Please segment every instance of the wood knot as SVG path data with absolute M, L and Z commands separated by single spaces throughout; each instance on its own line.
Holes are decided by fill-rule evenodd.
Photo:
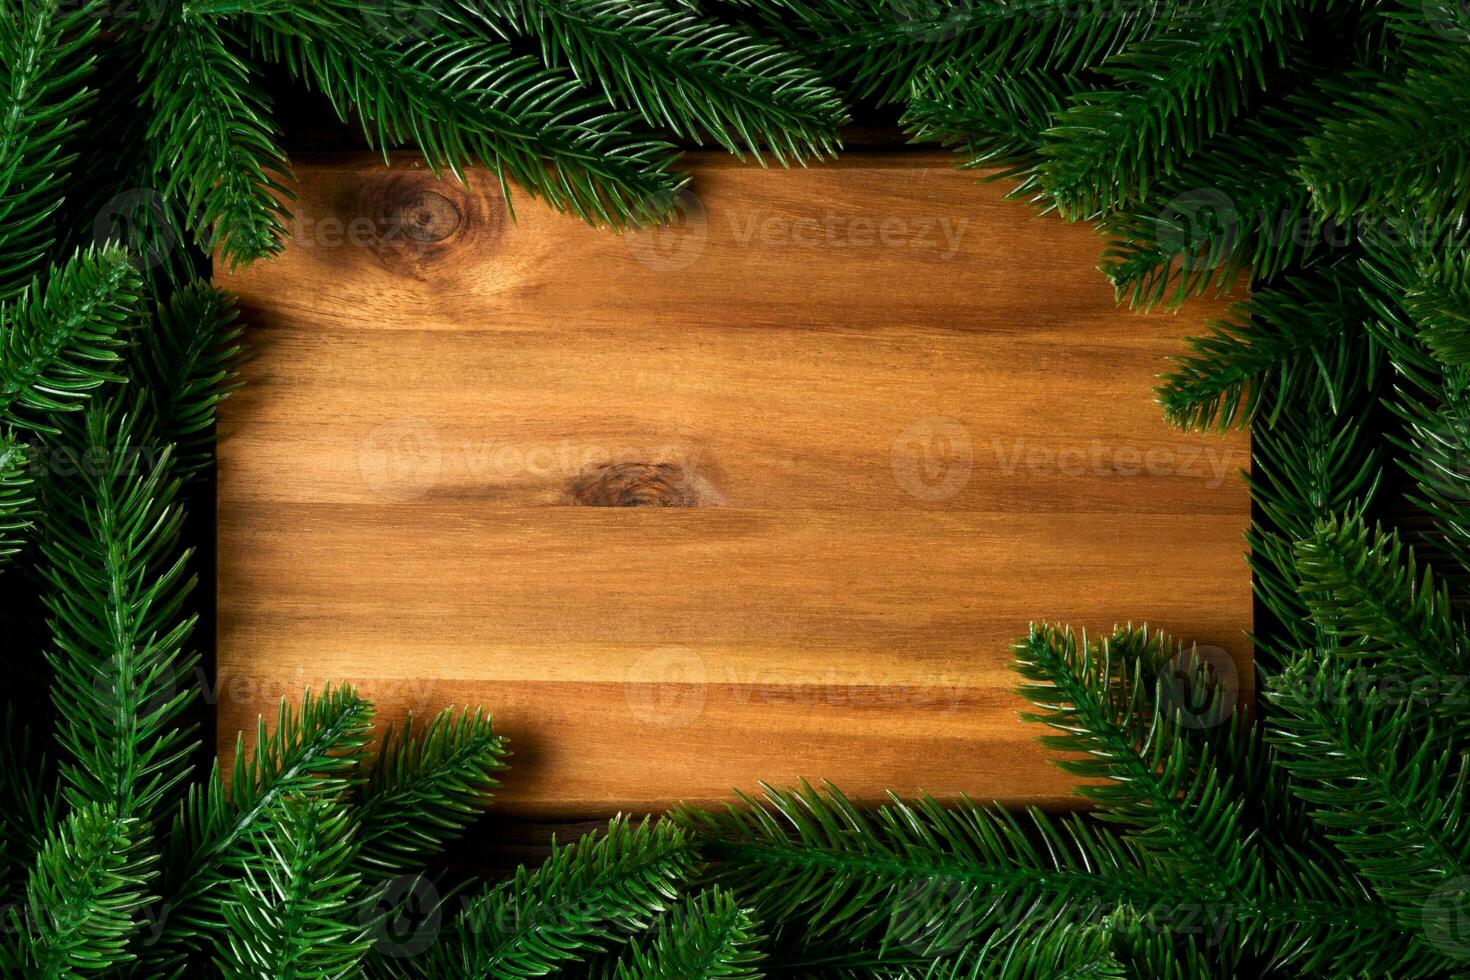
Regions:
M 428 243 L 443 241 L 459 229 L 462 219 L 460 211 L 450 199 L 435 190 L 421 189 L 407 195 L 386 213 L 385 218 L 392 231 L 412 241 Z
M 605 507 L 699 507 L 715 502 L 702 481 L 689 477 L 683 468 L 673 463 L 613 463 L 597 466 L 577 476 L 567 488 L 571 503 L 584 506 Z
M 375 229 L 374 251 L 387 267 L 402 274 L 423 278 L 432 265 L 448 252 L 473 245 L 477 249 L 494 236 L 500 217 L 482 194 L 475 194 L 458 182 L 441 180 L 426 172 L 389 173 L 363 188 L 362 210 L 371 220 Z

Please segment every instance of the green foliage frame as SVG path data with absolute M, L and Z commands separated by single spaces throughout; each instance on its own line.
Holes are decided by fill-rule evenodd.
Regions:
M 694 0 L 185 0 L 112 7 L 95 0 L 0 0 L 0 557 L 7 668 L 50 689 L 51 705 L 11 704 L 0 764 L 0 967 L 6 975 L 603 977 L 961 977 L 1452 976 L 1466 970 L 1470 905 L 1465 601 L 1470 559 L 1470 12 L 1453 0 L 1222 0 L 1121 4 L 1103 0 L 724 0 L 709 10 Z M 793 164 L 833 154 L 850 104 L 896 108 L 912 137 L 955 147 L 964 165 L 1013 182 L 1015 197 L 1097 226 L 1120 302 L 1166 307 L 1251 277 L 1252 297 L 1175 364 L 1158 390 L 1165 418 L 1192 429 L 1253 425 L 1256 520 L 1247 540 L 1259 598 L 1257 703 L 1242 706 L 1203 657 L 1143 627 L 1093 639 L 1039 624 L 1015 648 L 1022 691 L 1092 808 L 1066 816 L 919 800 L 859 806 L 834 787 L 773 788 L 726 810 L 611 825 L 507 879 L 454 889 L 425 870 L 430 857 L 467 830 L 493 788 L 507 750 L 485 714 L 458 709 L 373 737 L 371 705 L 343 687 L 286 706 L 224 777 L 199 746 L 190 507 L 206 494 L 214 410 L 230 390 L 241 331 L 229 299 L 208 285 L 206 253 L 239 264 L 279 251 L 288 217 L 287 160 L 257 76 L 270 63 L 324 97 L 383 150 L 409 142 L 450 175 L 478 163 L 549 204 L 616 229 L 663 218 L 683 185 L 675 146 L 648 127 L 766 163 Z M 422 944 L 393 937 L 410 913 L 440 923 Z

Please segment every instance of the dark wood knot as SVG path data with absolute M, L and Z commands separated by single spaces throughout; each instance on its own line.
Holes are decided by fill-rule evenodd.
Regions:
M 478 253 L 496 237 L 501 218 L 483 194 L 474 193 L 457 181 L 441 180 L 424 171 L 389 173 L 362 187 L 361 213 L 369 216 L 375 229 L 374 251 L 385 266 L 400 273 L 421 278 L 428 274 L 428 269 L 449 253 L 471 247 Z
M 409 193 L 396 202 L 390 202 L 384 216 L 389 232 L 401 234 L 411 241 L 424 243 L 441 242 L 458 230 L 462 220 L 461 212 L 449 198 L 434 190 L 420 189 Z
M 683 468 L 672 463 L 650 463 L 634 462 L 603 464 L 578 475 L 567 488 L 570 500 L 577 505 L 600 507 L 699 507 L 711 502 L 700 481 L 690 478 Z

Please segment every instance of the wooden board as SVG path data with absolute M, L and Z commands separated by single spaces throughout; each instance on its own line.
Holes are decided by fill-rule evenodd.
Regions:
M 761 781 L 830 778 L 860 797 L 891 789 L 1054 804 L 1069 791 L 1018 718 L 1007 647 L 1037 618 L 1097 628 L 1142 620 L 1228 652 L 1249 687 L 1250 583 L 1242 555 L 1249 500 L 1236 471 L 1249 465 L 1246 438 L 1184 436 L 1165 428 L 1151 393 L 1155 374 L 1220 305 L 1146 317 L 1120 311 L 1096 266 L 1101 243 L 1091 230 L 1040 217 L 934 154 L 850 154 L 839 163 L 786 172 L 694 157 L 695 188 L 673 228 L 624 236 L 592 229 L 521 196 L 514 221 L 483 172 L 466 187 L 440 182 L 410 163 L 341 158 L 299 162 L 294 240 L 282 256 L 220 279 L 240 296 L 251 328 L 247 384 L 222 413 L 219 470 L 219 729 L 224 747 L 279 697 L 328 680 L 354 680 L 388 718 L 471 702 L 491 708 L 516 752 L 500 803 L 510 810 L 586 814 L 716 800 Z

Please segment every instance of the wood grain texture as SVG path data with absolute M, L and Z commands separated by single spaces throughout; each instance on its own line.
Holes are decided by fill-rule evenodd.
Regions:
M 407 163 L 343 157 L 299 161 L 295 237 L 284 255 L 220 279 L 240 296 L 251 330 L 245 389 L 227 403 L 219 428 L 219 650 L 221 746 L 280 698 L 327 680 L 354 680 L 388 719 L 454 704 L 485 703 L 516 751 L 500 803 L 512 812 L 591 814 L 721 799 L 762 779 L 830 778 L 858 797 L 886 789 L 1056 804 L 1069 790 L 1018 719 L 1007 647 L 1037 618 L 1100 629 L 1132 619 L 1229 651 L 1249 692 L 1250 583 L 1244 559 L 1246 437 L 1185 436 L 1165 428 L 1151 394 L 1154 374 L 1221 306 L 1200 302 L 1173 316 L 1120 312 L 1096 267 L 1100 242 L 1090 230 L 1039 217 L 936 154 L 851 154 L 833 165 L 769 172 L 696 156 L 696 184 L 673 228 L 624 236 L 588 228 L 522 197 L 512 219 L 485 173 L 450 185 Z

